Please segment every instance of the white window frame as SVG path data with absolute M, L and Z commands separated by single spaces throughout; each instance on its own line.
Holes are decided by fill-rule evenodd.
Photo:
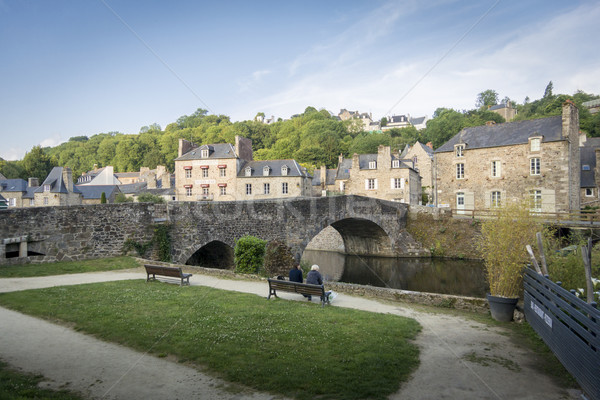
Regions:
M 34 206 L 35 205 L 35 201 L 34 199 L 30 199 L 29 204 L 30 206 Z
M 208 196 L 209 194 L 209 188 L 207 187 L 203 187 L 202 190 L 202 195 L 204 196 Z
M 585 196 L 588 197 L 594 197 L 594 188 L 585 188 Z
M 248 183 L 246 185 L 246 195 L 252 195 L 252 184 Z
M 263 176 L 269 176 L 270 172 L 270 167 L 266 166 L 264 167 L 263 168 Z
M 490 206 L 493 207 L 500 207 L 502 203 L 502 195 L 500 191 L 492 191 L 490 194 Z
M 457 144 L 459 145 L 455 145 L 455 157 L 460 157 L 458 158 L 464 157 L 464 153 L 465 145 L 463 144 Z
M 465 175 L 465 167 L 464 163 L 457 163 L 456 166 L 456 179 L 464 179 Z
M 207 168 L 203 168 L 202 171 L 202 177 L 204 178 L 208 178 L 209 176 L 209 169 Z
M 376 190 L 377 188 L 377 179 L 375 178 L 367 178 L 365 181 L 365 189 L 368 190 Z
M 246 167 L 245 170 L 245 176 L 247 176 L 247 177 L 251 176 L 252 171 L 251 167 Z
M 491 177 L 496 178 L 500 178 L 501 176 L 501 161 L 496 160 L 492 160 L 494 161 L 491 161 L 491 166 L 490 173 Z
M 266 194 L 270 194 L 270 183 L 263 183 L 263 194 L 268 195 Z
M 207 149 L 202 149 L 201 152 L 201 158 L 208 158 L 209 156 L 209 150 Z
M 530 151 L 533 152 L 537 152 L 541 150 L 541 139 L 539 138 L 532 138 L 530 141 Z
M 48 205 L 49 203 L 49 199 L 48 197 L 44 197 L 43 200 L 43 205 Z
M 370 161 L 369 164 L 369 169 L 376 169 L 377 167 L 377 162 L 375 161 Z
M 186 195 L 187 197 L 191 197 L 193 195 L 192 190 L 193 192 L 193 188 L 191 187 L 187 187 L 185 188 L 186 192 Z
M 541 212 L 542 210 L 542 191 L 540 190 L 531 190 L 530 192 L 531 204 L 531 211 L 536 212 Z
M 190 169 L 186 169 L 185 172 L 185 178 L 187 179 L 192 178 L 192 170 Z
M 220 168 L 220 174 L 219 172 L 220 177 L 226 177 L 227 168 L 226 170 L 226 168 Z
M 283 176 L 287 176 L 288 174 L 288 172 L 289 168 L 285 165 L 281 167 L 281 175 Z
M 288 191 L 289 187 L 288 189 L 288 183 L 286 182 L 282 182 L 282 194 L 286 194 L 290 193 Z
M 392 168 L 399 168 L 400 166 L 400 161 L 398 160 L 392 160 Z
M 541 175 L 541 158 L 537 157 L 534 157 L 530 158 L 530 175 L 534 176 L 538 176 Z
M 16 207 L 16 198 L 9 198 L 8 201 L 8 206 L 11 207 Z
M 220 195 L 223 196 L 227 194 L 226 187 L 227 186 L 221 186 L 220 189 Z
M 43 187 L 43 191 L 45 192 L 49 192 L 51 188 L 52 187 L 48 184 L 45 184 Z

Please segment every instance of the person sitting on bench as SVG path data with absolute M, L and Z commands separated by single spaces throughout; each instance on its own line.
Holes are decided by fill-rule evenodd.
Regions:
M 311 271 L 307 274 L 306 283 L 308 284 L 319 285 L 323 285 L 323 280 L 321 275 L 319 271 L 319 266 L 315 264 L 311 266 Z M 308 301 L 312 301 L 312 297 L 309 295 L 305 297 L 307 297 Z M 326 298 L 328 297 L 331 292 L 329 291 L 325 293 Z

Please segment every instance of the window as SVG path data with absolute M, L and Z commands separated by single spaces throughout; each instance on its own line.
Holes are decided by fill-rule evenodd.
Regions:
M 593 197 L 594 195 L 594 189 L 592 188 L 586 188 L 585 191 L 585 196 L 588 197 Z
M 418 157 L 416 156 L 414 156 L 413 159 L 413 165 L 414 165 L 416 166 L 418 161 Z
M 270 171 L 270 167 L 266 166 L 264 167 L 263 168 L 263 176 L 269 176 Z
M 288 194 L 288 184 L 287 182 L 283 182 L 282 185 L 282 194 Z
M 376 161 L 370 161 L 369 164 L 369 169 L 376 169 Z
M 501 177 L 501 162 L 499 161 L 492 161 L 491 164 L 491 176 L 494 177 Z
M 227 172 L 226 168 L 220 168 L 220 177 L 226 177 L 226 170 Z
M 541 212 L 542 206 L 542 197 L 541 190 L 532 190 L 531 192 L 530 190 L 531 204 L 531 211 L 540 212 Z
M 188 179 L 192 177 L 192 170 L 190 169 L 186 169 L 185 172 L 185 178 L 189 178 Z
M 246 195 L 252 195 L 252 184 L 246 184 Z
M 207 149 L 202 149 L 201 152 L 201 157 L 204 158 L 208 158 L 209 156 L 209 150 Z
M 202 176 L 203 178 L 207 178 L 209 175 L 209 170 L 207 168 L 203 168 L 205 169 L 202 169 Z
M 464 179 L 464 163 L 458 163 L 460 164 L 456 164 L 456 178 L 459 179 Z
M 585 171 L 590 171 L 591 169 L 589 165 L 584 164 L 583 166 L 582 164 L 582 170 Z
M 392 189 L 403 189 L 404 187 L 404 178 L 392 178 Z
M 530 175 L 540 175 L 540 158 L 531 158 L 530 161 Z
M 340 191 L 343 192 L 345 191 L 346 185 L 345 181 L 340 181 Z
M 263 186 L 263 190 L 264 188 L 263 193 L 265 194 L 269 194 L 270 192 L 270 184 L 268 183 L 264 183 Z
M 500 207 L 501 205 L 501 192 L 497 191 L 493 191 L 492 193 L 491 191 L 491 201 L 490 203 L 492 207 Z
M 48 205 L 49 201 L 48 197 L 44 197 L 43 199 L 43 203 L 44 205 Z
M 455 156 L 458 157 L 463 157 L 464 147 L 466 147 L 462 144 L 460 145 L 456 145 L 455 148 Z
M 281 175 L 283 176 L 287 176 L 288 174 L 288 167 L 285 165 L 284 164 L 281 168 Z
M 400 161 L 398 160 L 393 160 L 392 163 L 392 168 L 399 168 L 400 166 Z
M 50 190 L 50 186 L 49 184 L 45 184 L 43 187 L 43 191 L 45 192 L 49 192 Z
M 531 139 L 530 144 L 530 151 L 540 151 L 540 147 L 541 139 L 537 138 L 533 138 L 535 139 Z
M 203 187 L 202 190 L 202 195 L 204 196 L 208 196 L 209 194 L 209 188 L 207 187 Z
M 35 203 L 34 199 L 30 199 L 29 204 L 30 206 L 34 206 L 35 204 Z
M 226 188 L 225 186 L 221 186 L 220 189 L 220 195 L 223 196 L 227 194 L 226 192 Z
M 9 201 L 9 206 L 11 207 L 15 207 L 16 205 L 16 198 L 10 198 L 8 199 Z
M 376 189 L 376 179 L 371 178 L 366 180 L 366 189 L 368 190 L 372 190 Z
M 191 197 L 192 195 L 192 188 L 191 186 L 189 187 L 184 188 L 186 189 L 186 195 L 187 197 Z
M 247 167 L 245 170 L 245 176 L 251 176 L 252 171 L 251 167 Z

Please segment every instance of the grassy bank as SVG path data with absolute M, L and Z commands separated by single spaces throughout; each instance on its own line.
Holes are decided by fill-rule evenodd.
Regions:
M 18 265 L 0 267 L 0 278 L 32 277 L 39 276 L 46 276 L 68 274 L 126 269 L 139 267 L 140 265 L 133 257 L 115 257 L 113 258 L 107 258 L 77 261 Z
M 420 329 L 418 322 L 406 318 L 331 307 L 322 308 L 316 304 L 265 299 L 257 296 L 202 287 L 183 287 L 157 282 L 124 281 L 55 288 L 0 294 L 0 304 L 26 313 L 72 324 L 74 328 L 107 340 L 161 356 L 174 356 L 179 360 L 193 363 L 229 381 L 261 390 L 301 399 L 355 399 L 368 398 L 383 399 L 398 390 L 400 385 L 418 365 L 418 349 L 411 341 Z

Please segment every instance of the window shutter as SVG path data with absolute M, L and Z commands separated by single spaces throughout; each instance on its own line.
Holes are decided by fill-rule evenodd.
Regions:
M 375 189 L 378 189 L 378 179 L 374 179 L 374 185 Z
M 395 181 L 394 178 L 391 178 L 390 181 L 390 187 L 391 189 L 395 189 L 395 184 L 394 186 Z
M 365 190 L 368 190 L 369 189 L 368 185 L 369 183 L 368 179 L 365 179 Z
M 405 188 L 405 180 L 404 178 L 400 178 L 400 188 L 403 189 Z

